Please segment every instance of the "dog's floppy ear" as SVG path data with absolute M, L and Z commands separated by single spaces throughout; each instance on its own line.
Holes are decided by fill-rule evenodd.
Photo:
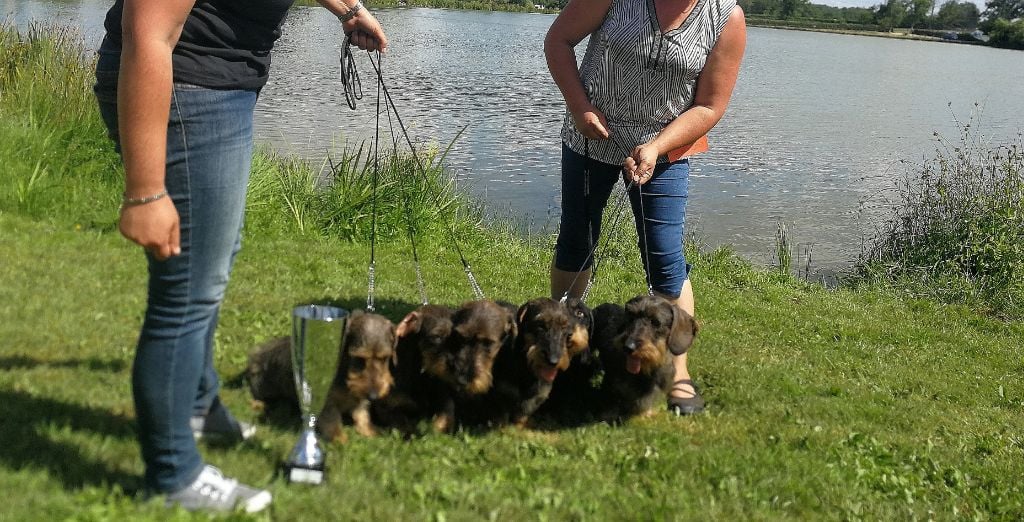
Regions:
M 669 351 L 674 355 L 681 355 L 685 353 L 692 344 L 699 328 L 694 318 L 674 304 L 670 304 L 672 309 L 673 319 L 671 330 L 669 334 L 668 345 Z
M 539 314 L 543 306 L 543 303 L 548 299 L 542 298 L 534 299 L 528 301 L 518 308 L 518 312 L 515 313 L 517 325 L 521 325 L 525 323 L 528 316 L 532 314 Z
M 392 367 L 396 367 L 398 363 L 398 352 L 397 347 L 399 339 L 397 331 L 397 327 L 391 321 L 387 321 L 388 329 L 391 336 L 391 351 L 392 349 L 391 363 Z
M 396 328 L 396 339 L 398 339 L 418 333 L 422 326 L 422 314 L 418 311 L 414 310 L 405 316 Z
M 508 312 L 507 317 L 507 321 L 505 329 L 506 339 L 513 339 L 517 336 L 518 330 L 516 318 L 517 318 L 517 314 L 513 313 L 510 308 L 504 308 Z
M 531 303 L 528 301 L 519 307 L 518 311 L 516 315 L 517 323 L 522 324 L 525 320 L 526 316 L 529 311 Z

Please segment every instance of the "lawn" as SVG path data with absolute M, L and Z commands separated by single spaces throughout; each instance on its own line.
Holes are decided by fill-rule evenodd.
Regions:
M 828 289 L 749 264 L 724 251 L 690 252 L 701 332 L 691 352 L 691 368 L 709 404 L 706 415 L 677 419 L 665 413 L 615 426 L 600 424 L 557 430 L 505 430 L 403 438 L 394 434 L 366 440 L 351 432 L 347 444 L 329 446 L 330 482 L 322 487 L 289 486 L 276 470 L 298 435 L 299 423 L 266 423 L 250 408 L 247 389 L 228 385 L 222 396 L 238 416 L 259 423 L 258 436 L 236 448 L 201 447 L 206 459 L 248 483 L 268 487 L 276 497 L 266 520 L 579 520 L 941 519 L 1018 520 L 1024 518 L 1024 322 L 1000 320 L 969 308 L 914 298 L 879 287 Z M 205 515 L 168 511 L 144 499 L 129 384 L 133 348 L 144 304 L 144 259 L 114 228 L 120 173 L 88 98 L 88 65 L 74 59 L 53 79 L 53 40 L 11 38 L 9 31 L 0 42 L 0 339 L 0 490 L 6 493 L 0 520 L 199 520 Z M 240 372 L 252 347 L 289 331 L 289 309 L 300 302 L 330 302 L 354 309 L 365 305 L 369 252 L 366 218 L 367 200 L 358 169 L 328 197 L 309 191 L 309 168 L 261 152 L 256 161 L 243 246 L 224 305 L 217 337 L 216 365 L 226 380 Z M 434 303 L 454 305 L 473 297 L 452 243 L 455 236 L 488 297 L 518 302 L 546 294 L 550 237 L 521 238 L 510 226 L 481 225 L 471 205 L 428 179 L 419 181 L 447 199 L 420 198 L 414 213 L 424 226 L 418 247 L 428 295 Z M 396 321 L 419 302 L 399 206 L 391 204 L 377 249 L 377 309 Z M 628 236 L 608 250 L 590 303 L 622 302 L 643 290 L 639 266 Z M 325 221 L 327 204 L 346 211 Z

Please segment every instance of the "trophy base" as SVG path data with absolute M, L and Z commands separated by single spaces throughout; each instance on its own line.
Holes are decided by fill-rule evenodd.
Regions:
M 326 477 L 324 468 L 318 469 L 293 466 L 286 466 L 286 476 L 289 483 L 297 483 L 315 485 L 320 485 L 324 483 Z

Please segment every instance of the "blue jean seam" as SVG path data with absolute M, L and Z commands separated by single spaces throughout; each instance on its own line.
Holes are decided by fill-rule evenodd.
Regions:
M 189 204 L 185 206 L 185 210 L 188 214 L 188 221 L 191 225 L 191 199 L 192 195 L 191 186 L 191 175 L 188 158 L 188 144 L 186 130 L 176 94 L 176 89 L 172 87 L 172 97 L 173 105 L 178 117 L 183 148 L 185 169 L 185 191 L 189 200 Z M 191 301 L 193 262 L 193 258 L 190 251 L 188 255 L 186 266 L 186 299 Z M 198 469 L 187 475 L 180 476 L 191 477 L 176 485 L 172 491 L 177 491 L 189 485 L 197 478 L 203 467 L 201 460 Z M 183 316 L 182 321 L 178 326 L 178 330 L 175 334 L 176 349 L 172 351 L 170 370 L 174 374 L 176 357 L 172 356 L 179 348 L 177 344 L 182 336 L 182 331 L 186 322 Z M 168 384 L 170 388 L 167 392 L 169 402 L 167 411 L 174 411 L 173 406 L 174 395 L 173 390 L 174 384 L 173 379 L 169 379 Z M 191 250 L 191 227 L 189 232 L 189 249 Z M 181 218 L 179 214 L 179 229 Z M 181 464 L 176 461 L 175 466 Z

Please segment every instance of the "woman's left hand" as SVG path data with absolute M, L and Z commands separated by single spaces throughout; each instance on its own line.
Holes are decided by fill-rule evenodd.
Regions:
M 388 44 L 387 38 L 382 28 L 374 16 L 367 9 L 362 8 L 353 18 L 343 23 L 343 29 L 350 37 L 351 43 L 361 49 L 369 51 L 386 51 Z
M 636 146 L 632 152 L 631 156 L 626 158 L 623 164 L 623 167 L 627 177 L 634 182 L 642 185 L 652 178 L 659 154 L 657 148 L 650 142 Z

